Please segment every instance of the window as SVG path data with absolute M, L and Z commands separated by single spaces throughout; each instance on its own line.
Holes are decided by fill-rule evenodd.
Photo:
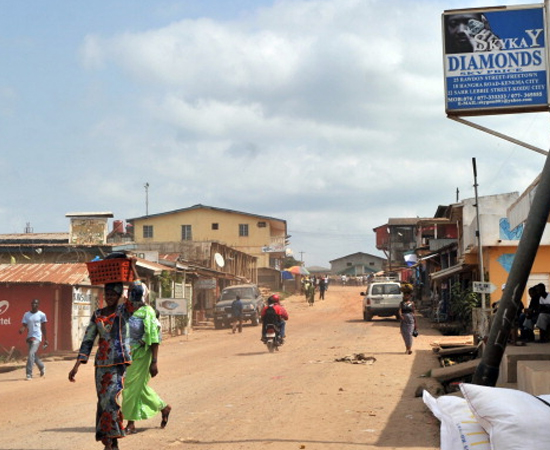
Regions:
M 144 225 L 143 228 L 143 238 L 153 238 L 153 226 L 151 225 Z
M 212 223 L 211 227 L 213 231 L 214 230 L 218 230 L 219 228 L 219 224 L 217 223 Z
M 381 295 L 385 292 L 384 291 L 383 285 L 373 285 L 372 290 L 372 295 Z
M 181 238 L 183 241 L 188 240 L 192 240 L 192 226 L 190 225 L 182 225 L 181 228 Z
M 248 224 L 239 224 L 239 236 L 242 237 L 248 237 L 249 233 Z

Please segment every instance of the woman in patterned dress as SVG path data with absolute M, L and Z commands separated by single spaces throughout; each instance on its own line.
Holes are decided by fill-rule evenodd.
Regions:
M 123 293 L 123 283 L 112 283 L 106 284 L 104 289 L 106 306 L 95 311 L 92 317 L 84 336 L 75 365 L 69 374 L 69 380 L 75 383 L 75 377 L 81 364 L 86 364 L 92 350 L 96 337 L 99 337 L 95 360 L 95 381 L 98 400 L 96 418 L 96 441 L 101 441 L 104 445 L 104 450 L 118 450 L 118 438 L 124 437 L 123 419 L 119 398 L 123 388 L 125 374 L 128 366 L 131 362 L 128 321 L 135 310 L 142 306 L 143 288 L 140 281 L 136 279 L 129 287 L 129 297 L 124 303 L 117 305 Z M 131 262 L 137 279 L 137 272 L 135 268 L 135 260 Z

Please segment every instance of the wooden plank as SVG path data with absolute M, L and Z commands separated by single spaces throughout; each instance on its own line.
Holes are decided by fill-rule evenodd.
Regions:
M 431 373 L 431 377 L 436 379 L 441 382 L 450 380 L 473 374 L 481 360 L 479 359 L 474 359 L 466 362 L 455 364 L 451 366 L 440 368 L 432 369 Z
M 473 335 L 468 335 L 466 336 L 444 336 L 440 337 L 435 341 L 430 344 L 433 347 L 439 347 L 444 348 L 461 346 L 468 345 L 473 345 L 474 343 Z
M 452 355 L 458 355 L 475 353 L 477 351 L 478 347 L 478 346 L 473 345 L 469 345 L 467 346 L 455 347 L 451 348 L 441 349 L 441 348 L 436 352 L 439 357 L 446 357 Z

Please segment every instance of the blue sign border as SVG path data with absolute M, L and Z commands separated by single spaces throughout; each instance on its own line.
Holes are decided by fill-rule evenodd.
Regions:
M 443 32 L 446 111 L 448 115 L 476 115 L 544 111 L 549 110 L 547 44 L 544 5 L 527 6 L 445 11 L 442 16 L 442 28 Z M 458 15 L 465 19 L 471 17 L 468 30 L 473 30 L 475 25 L 482 26 L 481 21 L 475 20 L 481 16 L 486 28 L 471 40 L 478 47 L 467 49 L 453 45 L 456 40 L 450 35 L 451 23 Z

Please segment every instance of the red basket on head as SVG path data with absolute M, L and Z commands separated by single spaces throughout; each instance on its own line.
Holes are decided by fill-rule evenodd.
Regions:
M 131 282 L 134 280 L 134 276 L 129 259 L 123 258 L 118 258 L 114 259 L 109 259 L 93 262 L 86 262 L 92 286 L 93 285 L 98 285 L 117 282 Z

